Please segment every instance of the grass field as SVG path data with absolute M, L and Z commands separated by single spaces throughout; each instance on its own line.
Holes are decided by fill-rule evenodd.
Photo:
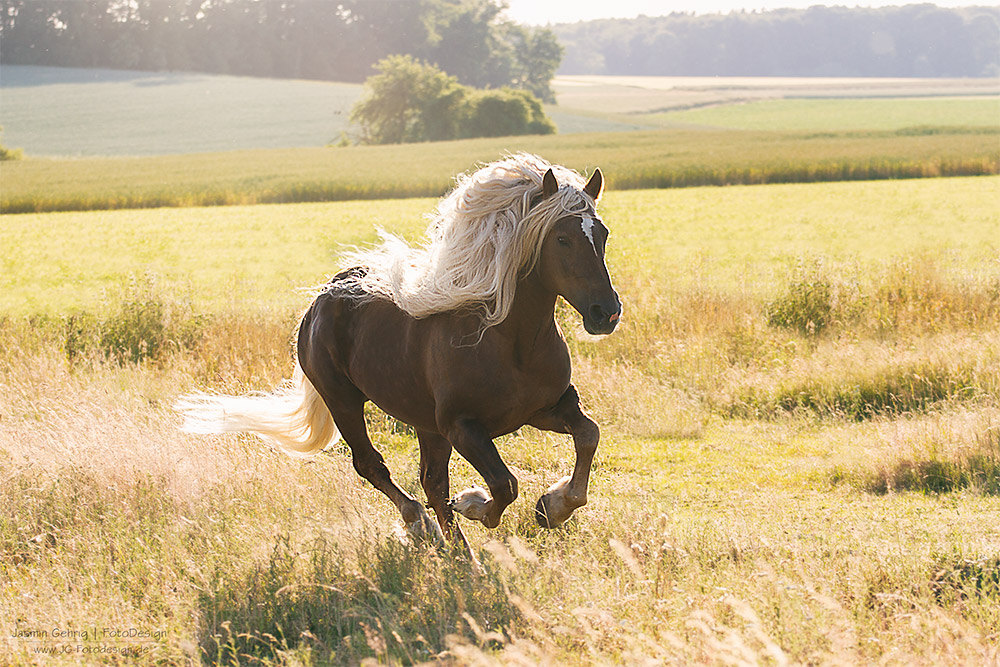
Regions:
M 305 462 L 273 454 L 251 438 L 184 436 L 170 406 L 178 394 L 197 388 L 239 391 L 272 387 L 290 370 L 294 316 L 308 299 L 288 288 L 316 283 L 331 271 L 337 245 L 371 240 L 370 220 L 415 239 L 431 200 L 3 216 L 4 265 L 0 327 L 0 579 L 0 655 L 13 664 L 100 664 L 128 650 L 127 664 L 355 664 L 369 658 L 389 664 L 440 660 L 447 664 L 996 664 L 1000 655 L 1000 269 L 997 262 L 999 177 L 609 192 L 601 213 L 612 229 L 609 264 L 626 309 L 618 332 L 598 342 L 585 334 L 568 308 L 558 311 L 574 355 L 574 381 L 603 430 L 588 504 L 562 529 L 543 533 L 532 521 L 533 500 L 571 465 L 568 440 L 525 429 L 498 444 L 521 483 L 521 497 L 495 532 L 465 526 L 485 571 L 479 575 L 460 559 L 400 540 L 394 508 L 358 478 L 341 448 Z M 368 419 L 399 484 L 418 495 L 415 440 L 408 431 L 373 410 Z M 478 479 L 457 459 L 452 468 L 456 490 Z M 67 654 L 41 657 L 36 649 L 65 646 Z
M 996 82 L 704 82 L 556 81 L 565 122 L 600 133 L 393 147 L 303 148 L 98 159 L 29 159 L 0 166 L 0 577 L 0 664 L 114 664 L 325 665 L 368 664 L 782 664 L 1000 665 L 1000 189 Z M 544 532 L 533 523 L 534 500 L 572 465 L 568 439 L 523 428 L 497 445 L 520 482 L 521 496 L 495 531 L 464 526 L 484 569 L 402 537 L 395 508 L 359 479 L 342 445 L 305 462 L 277 455 L 251 437 L 182 435 L 172 404 L 181 393 L 201 389 L 237 392 L 275 387 L 292 367 L 292 333 L 312 287 L 334 272 L 340 247 L 374 241 L 374 225 L 418 240 L 434 199 L 464 170 L 513 150 L 529 150 L 582 171 L 602 166 L 610 184 L 601 212 L 612 231 L 608 263 L 626 313 L 616 334 L 596 341 L 567 306 L 556 311 L 573 353 L 574 381 L 602 431 L 588 505 L 560 530 Z M 111 73 L 77 91 L 79 72 L 52 71 L 32 95 L 88 94 L 95 119 L 118 103 L 133 121 L 144 114 L 117 94 L 161 101 L 147 121 L 185 115 L 172 99 L 198 93 L 199 76 Z M 270 83 L 230 78 L 230 99 L 191 102 L 217 115 L 238 99 L 226 128 L 163 125 L 168 134 L 109 124 L 122 152 L 140 152 L 133 140 L 183 134 L 183 151 L 215 139 L 232 148 L 258 130 Z M 367 415 L 372 435 L 400 486 L 421 497 L 413 432 L 373 409 Z M 757 100 L 791 95 L 789 87 L 832 95 L 961 96 L 959 100 Z M 289 81 L 286 97 L 315 95 L 310 106 L 345 104 L 351 91 Z M 451 465 L 454 490 L 482 481 L 456 456 Z M 9 117 L 9 68 L 3 67 L 5 144 L 18 146 Z M 746 104 L 675 111 L 722 101 Z M 994 173 L 974 178 L 900 178 Z M 648 189 L 771 182 L 786 184 Z M 649 122 L 662 129 L 624 132 Z M 304 115 L 294 129 L 312 132 Z
M 770 131 L 805 131 L 876 130 L 890 131 L 909 127 L 960 126 L 996 127 L 1000 122 L 1000 97 L 977 98 L 915 99 L 911 98 L 854 100 L 850 99 L 794 99 L 768 100 L 657 114 L 647 114 L 644 118 L 666 124 L 700 125 L 747 130 Z
M 336 271 L 336 253 L 345 246 L 375 241 L 375 225 L 417 241 L 435 204 L 432 199 L 382 201 L 39 214 L 4 216 L 0 225 L 0 246 L 5 248 L 0 275 L 0 311 L 24 315 L 92 308 L 113 299 L 130 277 L 155 280 L 161 289 L 202 310 L 217 310 L 232 304 L 250 305 L 260 302 L 283 308 L 304 303 L 297 288 L 308 287 Z M 686 281 L 694 270 L 728 289 L 768 285 L 795 262 L 822 256 L 838 264 L 941 252 L 963 258 L 961 264 L 988 269 L 998 253 L 1000 178 L 935 179 L 931 180 L 691 189 L 608 193 L 603 208 L 616 239 L 611 248 L 612 257 L 655 270 L 661 280 Z
M 485 139 L 421 144 L 235 152 L 137 158 L 58 160 L 37 159 L 3 163 L 0 167 L 4 185 L 0 193 L 0 211 L 8 213 L 43 211 L 393 198 L 440 195 L 452 186 L 454 175 L 513 151 L 526 150 L 582 171 L 602 167 L 613 190 L 683 186 L 850 180 L 989 174 L 1000 172 L 1000 128 L 968 127 L 872 132 L 830 132 L 658 131 Z

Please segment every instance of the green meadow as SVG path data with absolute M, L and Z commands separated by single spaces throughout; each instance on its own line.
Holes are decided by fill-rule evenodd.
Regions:
M 0 232 L 0 245 L 6 248 L 0 285 L 0 312 L 24 314 L 90 309 L 109 299 L 131 279 L 152 280 L 202 309 L 215 310 L 228 304 L 303 305 L 307 302 L 298 288 L 311 287 L 338 270 L 337 253 L 347 246 L 374 242 L 376 226 L 418 242 L 436 201 L 430 199 L 301 204 L 30 214 L 4 217 Z M 718 188 L 609 192 L 601 209 L 614 234 L 611 259 L 681 280 L 697 266 L 699 275 L 722 286 L 758 289 L 797 262 L 825 259 L 840 263 L 869 262 L 889 257 L 945 252 L 963 266 L 987 268 L 995 257 L 1000 180 L 995 177 Z
M 500 440 L 499 449 L 521 482 L 521 496 L 494 532 L 465 523 L 481 572 L 453 553 L 406 541 L 392 505 L 359 479 L 341 445 L 305 462 L 278 455 L 250 437 L 183 435 L 171 406 L 179 394 L 198 389 L 238 392 L 275 387 L 292 369 L 291 332 L 309 296 L 294 289 L 317 284 L 334 270 L 340 245 L 372 242 L 374 224 L 419 240 L 432 199 L 8 215 L 0 219 L 4 264 L 0 326 L 0 587 L 0 652 L 9 664 L 104 664 L 101 647 L 127 651 L 127 664 L 303 665 L 442 662 L 446 664 L 990 664 L 999 658 L 1000 362 L 999 177 L 800 184 L 607 192 L 601 212 L 612 230 L 608 263 L 626 307 L 622 327 L 604 340 L 585 335 L 572 309 L 557 311 L 573 353 L 574 382 L 603 431 L 588 504 L 562 529 L 543 532 L 533 521 L 534 499 L 571 467 L 572 448 L 567 438 L 526 429 Z M 413 432 L 372 409 L 367 417 L 375 440 L 399 484 L 420 497 Z M 16 637 L 53 628 L 136 629 L 144 639 Z M 480 480 L 457 456 L 451 464 L 455 491 Z M 56 658 L 36 652 L 70 646 Z
M 435 199 L 398 200 L 31 214 L 4 217 L 0 232 L 0 245 L 6 248 L 0 285 L 0 312 L 25 314 L 90 309 L 108 300 L 130 280 L 155 281 L 161 289 L 202 309 L 215 310 L 230 304 L 290 306 L 307 302 L 298 288 L 309 288 L 338 270 L 337 253 L 348 246 L 375 242 L 377 226 L 419 242 Z M 1000 180 L 996 177 L 971 178 L 716 188 L 608 192 L 602 211 L 613 231 L 612 258 L 630 266 L 643 266 L 663 279 L 686 281 L 697 266 L 699 275 L 727 288 L 760 289 L 797 262 L 819 260 L 867 263 L 891 257 L 943 252 L 970 267 L 988 268 L 996 252 Z
M 29 157 L 54 156 L 69 158 L 104 156 L 128 156 L 318 146 L 339 140 L 342 132 L 349 129 L 349 111 L 362 92 L 359 84 L 257 78 L 187 73 L 3 65 L 2 74 L 4 145 L 22 147 Z

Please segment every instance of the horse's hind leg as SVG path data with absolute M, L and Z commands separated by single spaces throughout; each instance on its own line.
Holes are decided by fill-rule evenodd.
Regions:
M 443 533 L 455 546 L 472 555 L 469 545 L 459 525 L 454 519 L 454 513 L 450 503 L 450 492 L 449 461 L 452 451 L 452 445 L 442 436 L 422 431 L 416 431 L 420 448 L 420 480 L 427 497 L 428 505 L 434 510 Z
M 374 448 L 368 435 L 364 420 L 363 403 L 360 403 L 354 410 L 331 412 L 344 440 L 351 449 L 354 469 L 364 478 L 385 495 L 396 505 L 410 533 L 416 537 L 423 539 L 428 538 L 438 542 L 443 542 L 443 537 L 436 523 L 429 516 L 421 503 L 401 489 L 392 481 L 390 473 L 381 454 Z
M 396 505 L 410 533 L 420 539 L 429 538 L 443 543 L 441 531 L 425 510 L 422 504 L 400 488 L 394 483 L 381 455 L 374 447 L 368 435 L 364 417 L 364 396 L 352 385 L 339 386 L 331 373 L 326 375 L 320 374 L 311 380 L 325 401 L 343 439 L 351 449 L 353 465 L 358 474 L 387 496 Z
M 559 526 L 578 508 L 586 504 L 590 470 L 599 440 L 599 430 L 597 425 L 580 410 L 578 394 L 572 384 L 554 408 L 534 418 L 529 424 L 539 429 L 572 434 L 576 452 L 576 460 L 572 475 L 563 478 L 551 486 L 536 504 L 536 520 L 542 527 L 551 528 Z

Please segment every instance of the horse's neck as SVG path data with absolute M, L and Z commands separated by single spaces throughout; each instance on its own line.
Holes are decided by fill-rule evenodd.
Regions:
M 511 340 L 516 348 L 525 358 L 529 356 L 536 346 L 551 339 L 551 334 L 558 336 L 554 318 L 556 295 L 545 288 L 534 271 L 518 283 L 510 313 L 505 320 L 497 326 L 498 331 Z

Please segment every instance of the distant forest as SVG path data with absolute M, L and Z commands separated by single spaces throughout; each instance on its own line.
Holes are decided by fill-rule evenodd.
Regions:
M 436 65 L 466 85 L 480 88 L 509 86 L 527 90 L 550 102 L 553 98 L 549 84 L 556 69 L 565 74 L 666 75 L 966 77 L 1000 76 L 1000 7 L 945 9 L 929 4 L 882 8 L 813 7 L 809 9 L 703 15 L 674 13 L 666 16 L 560 24 L 549 29 L 525 27 L 506 19 L 502 0 L 0 0 L 0 63 L 184 71 L 361 82 L 373 73 L 372 66 L 387 55 L 406 54 Z
M 881 8 L 812 7 L 808 9 L 708 15 L 679 14 L 623 20 L 600 20 L 552 26 L 566 52 L 559 74 L 714 76 L 976 77 L 1000 76 L 1000 7 L 940 8 L 931 4 Z
M 522 26 L 506 19 L 499 0 L 334 0 L 0 0 L 0 63 L 9 64 L 116 68 L 120 69 L 192 71 L 225 74 L 361 82 L 373 73 L 373 65 L 386 56 L 405 53 L 438 66 L 463 84 L 480 88 L 509 86 L 529 90 L 545 100 L 552 100 L 549 84 L 563 52 L 550 30 Z

